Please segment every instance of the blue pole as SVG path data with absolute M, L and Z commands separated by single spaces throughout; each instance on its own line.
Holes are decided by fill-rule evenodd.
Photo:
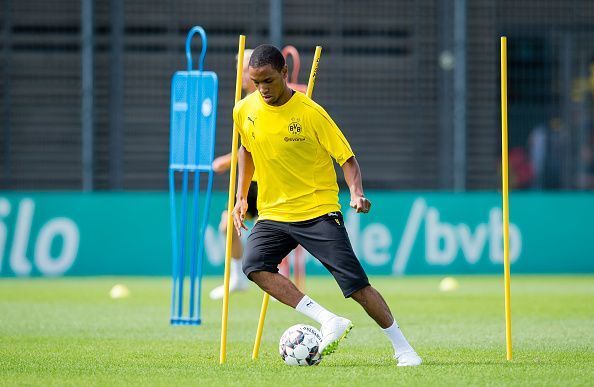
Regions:
M 197 168 L 194 175 L 194 209 L 193 213 L 192 246 L 193 246 L 190 279 L 190 318 L 198 323 L 198 317 L 194 315 L 200 313 L 199 305 L 200 303 L 199 296 L 196 298 L 196 279 L 197 275 L 201 275 L 201 272 L 197 270 L 198 263 L 201 258 L 197 251 L 199 245 L 201 247 L 204 242 L 203 238 L 198 238 L 200 232 L 198 228 L 199 208 L 200 175 L 201 171 L 200 167 L 201 157 L 200 153 L 202 142 L 202 129 L 206 124 L 200 107 L 196 113 L 200 117 L 196 132 L 195 152 L 194 159 Z M 200 105 L 204 95 L 204 82 L 200 82 L 197 86 L 199 93 L 196 99 Z M 200 59 L 202 64 L 203 58 Z
M 197 255 L 198 230 L 199 202 L 199 193 L 200 185 L 199 187 L 200 174 L 197 170 L 194 174 L 194 202 L 193 215 L 192 238 L 192 251 L 190 271 L 190 310 L 189 315 L 191 319 L 194 319 L 195 307 L 195 291 L 197 268 L 196 269 L 198 256 Z
M 185 275 L 185 256 L 187 213 L 186 209 L 187 205 L 188 183 L 188 170 L 183 170 L 182 191 L 182 205 L 181 209 L 182 213 L 182 219 L 180 236 L 180 243 L 179 266 L 178 291 L 179 295 L 178 300 L 178 316 L 183 317 L 183 291 Z
M 200 239 L 201 242 L 199 246 L 198 257 L 198 276 L 199 280 L 198 289 L 198 311 L 201 311 L 201 289 L 204 253 L 205 234 L 208 223 L 209 213 L 211 198 L 214 173 L 212 169 L 212 164 L 208 166 L 208 181 L 205 200 L 205 209 L 203 217 L 203 222 L 201 230 Z M 209 136 L 211 140 L 210 143 L 209 155 L 208 160 L 213 160 L 214 156 L 214 148 L 215 128 L 213 125 L 210 130 Z M 216 123 L 216 107 L 213 113 L 213 119 Z M 217 102 L 216 95 L 213 101 L 213 106 L 216 106 Z
M 194 314 L 199 314 L 200 310 L 200 295 L 196 296 L 196 281 L 197 275 L 201 275 L 201 271 L 197 272 L 197 268 L 200 257 L 197 253 L 198 244 L 200 244 L 200 251 L 204 240 L 202 239 L 198 240 L 199 229 L 198 231 L 199 203 L 200 179 L 200 171 L 198 168 L 194 173 L 193 224 L 191 229 L 192 237 L 192 250 L 190 260 L 190 285 L 189 308 L 189 315 L 191 322 L 199 323 L 199 318 Z M 207 41 L 205 32 L 203 28 L 197 26 L 192 28 L 188 34 L 185 47 L 188 64 L 188 72 L 192 72 L 191 41 L 194 34 L 200 33 L 202 41 L 202 48 L 199 61 L 198 68 L 199 73 L 203 71 L 204 63 L 207 47 Z M 195 149 L 193 149 L 196 168 L 199 164 L 200 158 L 196 153 L 201 149 L 201 129 L 205 123 L 199 107 L 197 113 L 200 117 L 199 124 L 195 136 L 196 140 Z M 204 94 L 202 88 L 197 89 L 201 91 L 196 100 L 200 103 Z M 200 283 L 197 290 L 200 292 Z
M 213 174 L 212 168 L 209 172 L 208 182 L 205 201 L 205 209 L 201 231 L 201 242 L 199 246 L 198 257 L 198 279 L 199 283 L 198 288 L 198 311 L 202 310 L 201 309 L 201 293 L 202 273 L 203 269 L 204 249 L 204 243 L 206 230 L 208 223 L 209 210 L 210 206 L 213 181 L 214 172 Z
M 176 212 L 175 193 L 174 174 L 174 170 L 170 169 L 169 174 L 170 203 L 170 214 L 172 234 L 172 287 L 171 310 L 171 317 L 172 321 L 176 317 L 175 315 L 176 293 L 178 277 L 178 259 L 177 252 L 178 254 L 177 237 L 177 219 Z
M 189 103 L 185 114 L 184 137 L 184 158 L 182 185 L 182 207 L 181 205 L 182 216 L 180 244 L 180 249 L 179 282 L 178 313 L 180 317 L 183 316 L 183 291 L 185 275 L 185 258 L 187 219 L 187 207 L 188 185 L 188 170 L 187 166 L 188 162 L 189 146 L 189 125 L 190 111 L 191 107 Z M 190 101 L 189 96 L 190 87 L 189 78 L 190 80 L 189 74 L 186 78 L 186 102 Z
M 170 203 L 170 215 L 172 238 L 172 285 L 171 312 L 170 323 L 172 323 L 175 318 L 175 308 L 177 295 L 176 290 L 177 290 L 178 272 L 178 260 L 177 219 L 175 192 L 175 171 L 172 167 L 174 159 L 173 151 L 170 150 L 169 169 L 169 181 Z M 170 146 L 172 150 L 174 146 L 174 131 L 172 127 L 170 130 Z M 173 107 L 170 113 L 170 122 L 173 123 L 174 113 Z M 174 95 L 174 86 L 172 82 L 171 95 Z

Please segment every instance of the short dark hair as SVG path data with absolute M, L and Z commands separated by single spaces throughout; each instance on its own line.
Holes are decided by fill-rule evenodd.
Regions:
M 280 72 L 285 65 L 285 60 L 280 50 L 272 45 L 264 44 L 266 45 L 261 45 L 255 48 L 252 53 L 249 62 L 249 66 L 255 68 L 262 67 L 268 65 Z

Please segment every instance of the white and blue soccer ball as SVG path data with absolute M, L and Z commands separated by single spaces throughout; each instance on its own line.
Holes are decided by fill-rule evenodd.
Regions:
M 279 351 L 282 358 L 287 365 L 296 366 L 311 366 L 319 364 L 322 358 L 319 350 L 322 339 L 321 334 L 319 330 L 311 326 L 303 324 L 297 324 L 287 329 L 281 337 L 279 344 Z

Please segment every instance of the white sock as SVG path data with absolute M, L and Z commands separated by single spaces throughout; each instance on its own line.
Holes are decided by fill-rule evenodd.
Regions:
M 298 304 L 295 309 L 305 315 L 311 318 L 317 322 L 322 325 L 327 321 L 332 318 L 337 316 L 330 312 L 306 295 L 305 295 Z
M 397 357 L 402 354 L 408 352 L 413 352 L 414 350 L 410 345 L 404 336 L 395 320 L 391 327 L 389 327 L 383 330 L 390 340 L 391 341 Z
M 231 258 L 231 271 L 230 269 L 231 278 L 235 278 L 239 279 L 243 275 L 242 268 L 242 264 L 241 260 L 235 258 Z

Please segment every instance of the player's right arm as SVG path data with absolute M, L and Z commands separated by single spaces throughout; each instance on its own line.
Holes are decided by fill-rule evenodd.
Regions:
M 238 180 L 236 196 L 236 203 L 232 213 L 235 229 L 240 237 L 242 229 L 249 230 L 244 223 L 245 217 L 248 207 L 247 198 L 250 184 L 254 174 L 255 168 L 250 150 L 251 150 L 250 141 L 243 129 L 243 122 L 245 118 L 242 113 L 241 108 L 246 100 L 244 99 L 234 106 L 233 113 L 233 119 L 234 123 L 237 128 L 241 138 L 241 146 L 238 151 Z
M 242 144 L 238 152 L 238 184 L 236 198 L 236 203 L 233 212 L 234 226 L 239 236 L 241 236 L 241 229 L 249 230 L 244 223 L 245 217 L 248 207 L 247 198 L 250 184 L 252 180 L 255 168 L 251 154 Z

